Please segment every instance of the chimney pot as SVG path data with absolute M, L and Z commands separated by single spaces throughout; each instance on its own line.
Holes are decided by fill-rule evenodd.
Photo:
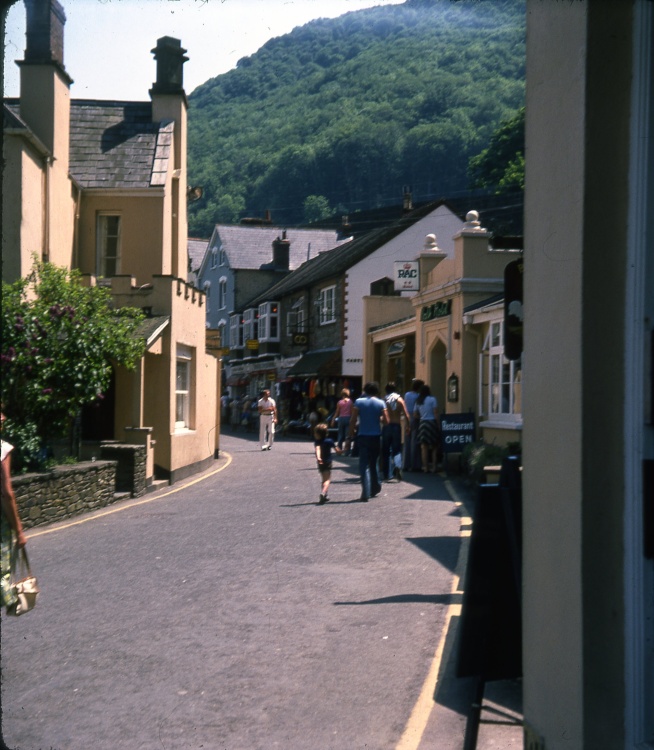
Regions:
M 180 40 L 166 36 L 157 40 L 157 46 L 151 50 L 157 62 L 157 79 L 151 90 L 151 94 L 183 94 L 183 65 L 188 59 L 184 54 L 188 51 L 182 48 Z

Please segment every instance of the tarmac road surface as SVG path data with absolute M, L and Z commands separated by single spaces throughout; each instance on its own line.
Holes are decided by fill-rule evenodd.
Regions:
M 4 743 L 13 750 L 179 750 L 186 748 L 213 750 L 376 750 L 462 747 L 464 721 L 457 689 L 434 725 L 433 696 L 445 628 L 458 601 L 456 568 L 460 558 L 462 513 L 439 475 L 408 474 L 403 482 L 384 483 L 382 493 L 367 504 L 355 502 L 360 493 L 355 459 L 336 458 L 329 504 L 317 506 L 320 488 L 311 441 L 300 437 L 278 439 L 270 452 L 261 452 L 254 435 L 225 433 L 221 438 L 221 457 L 208 472 L 137 499 L 120 502 L 101 511 L 30 531 L 27 549 L 42 590 L 35 610 L 18 619 L 2 617 L 2 724 Z

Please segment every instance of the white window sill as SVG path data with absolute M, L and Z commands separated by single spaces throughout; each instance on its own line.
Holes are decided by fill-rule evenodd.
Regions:
M 523 424 L 522 419 L 516 420 L 501 419 L 494 417 L 479 422 L 479 427 L 483 428 L 492 429 L 522 430 Z
M 192 434 L 196 431 L 187 427 L 180 427 L 176 426 L 174 432 L 175 435 Z

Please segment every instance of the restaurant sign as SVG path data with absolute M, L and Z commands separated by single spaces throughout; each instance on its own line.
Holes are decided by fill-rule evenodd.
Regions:
M 460 413 L 456 414 L 445 414 L 441 418 L 442 449 L 444 453 L 459 453 L 463 451 L 464 446 L 474 442 L 475 436 L 475 416 L 470 413 Z
M 420 317 L 421 321 L 427 321 L 439 318 L 445 317 L 451 314 L 452 300 L 448 298 L 448 300 L 435 303 L 422 308 Z

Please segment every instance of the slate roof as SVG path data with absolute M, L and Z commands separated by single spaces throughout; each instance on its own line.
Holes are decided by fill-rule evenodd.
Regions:
M 17 134 L 29 141 L 42 155 L 49 155 L 50 153 L 46 147 L 37 137 L 25 122 L 20 116 L 20 107 L 18 99 L 8 99 L 3 102 L 3 132 L 7 134 Z
M 195 284 L 197 280 L 197 274 L 200 268 L 209 244 L 209 240 L 193 238 L 189 237 L 187 242 L 189 266 L 188 269 L 188 277 L 187 282 Z
M 271 263 L 273 256 L 273 242 L 286 231 L 286 239 L 290 240 L 289 259 L 289 269 L 294 270 L 309 259 L 334 248 L 347 240 L 340 239 L 337 231 L 330 229 L 300 229 L 265 226 L 215 225 L 228 259 L 230 268 L 234 270 L 258 270 Z
M 134 102 L 83 100 L 72 100 L 70 118 L 70 173 L 83 188 L 144 188 L 162 186 L 165 182 L 172 143 L 174 122 L 170 120 L 153 124 L 151 102 Z
M 426 205 L 445 205 L 463 221 L 468 211 L 475 210 L 479 212 L 482 226 L 494 235 L 522 236 L 523 229 L 524 194 L 520 192 L 501 195 L 490 194 L 484 191 L 470 191 L 460 195 L 442 198 L 437 201 L 425 201 L 414 204 L 414 210 L 419 210 Z M 391 226 L 405 214 L 402 203 L 393 205 L 349 213 L 347 229 L 355 238 L 373 229 Z M 342 227 L 342 217 L 337 215 L 306 226 L 314 228 Z
M 336 248 L 328 253 L 322 254 L 306 262 L 299 268 L 275 284 L 264 293 L 251 300 L 245 307 L 255 306 L 266 301 L 278 299 L 295 291 L 309 287 L 321 281 L 344 273 L 350 268 L 440 206 L 441 201 L 424 205 L 405 215 L 391 226 L 373 230 Z

